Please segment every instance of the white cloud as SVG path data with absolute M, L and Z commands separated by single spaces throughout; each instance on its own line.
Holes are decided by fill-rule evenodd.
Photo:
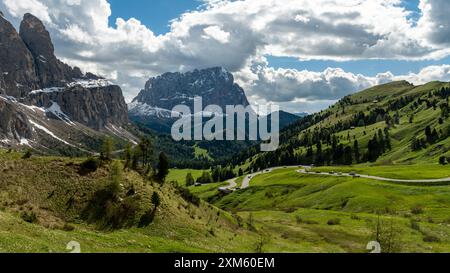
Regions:
M 212 26 L 208 27 L 203 30 L 206 35 L 205 36 L 201 36 L 207 39 L 212 38 L 218 41 L 223 44 L 225 44 L 229 42 L 230 37 L 230 33 L 223 31 L 220 27 L 216 26 Z
M 139 91 L 148 77 L 169 71 L 183 71 L 214 66 L 222 66 L 232 71 L 254 101 L 260 101 L 264 97 L 271 101 L 302 103 L 312 109 L 314 104 L 321 106 L 345 94 L 376 84 L 399 78 L 407 78 L 416 83 L 436 79 L 448 79 L 448 69 L 443 66 L 426 68 L 417 74 L 396 76 L 388 72 L 372 77 L 348 73 L 338 68 L 329 68 L 322 72 L 300 71 L 293 69 L 277 69 L 269 67 L 262 56 L 279 56 L 292 57 L 302 60 L 318 60 L 398 59 L 405 60 L 439 59 L 450 54 L 448 47 L 450 40 L 449 19 L 447 15 L 450 5 L 448 0 L 421 0 L 420 5 L 423 15 L 416 25 L 408 18 L 409 12 L 400 5 L 401 0 L 322 0 L 318 1 L 300 0 L 246 0 L 240 1 L 204 0 L 205 5 L 203 9 L 185 13 L 171 23 L 170 32 L 157 36 L 137 19 L 126 20 L 118 18 L 114 27 L 108 26 L 108 19 L 111 14 L 110 4 L 105 0 L 0 0 L 0 10 L 17 25 L 24 12 L 31 12 L 43 20 L 51 33 L 59 57 L 70 64 L 107 76 L 120 84 L 129 100 Z
M 440 46 L 448 46 L 450 43 L 450 18 L 449 14 L 450 6 L 450 1 L 446 0 L 421 0 L 419 6 L 423 14 L 418 23 L 418 28 L 417 26 L 418 34 L 420 35 L 433 45 Z

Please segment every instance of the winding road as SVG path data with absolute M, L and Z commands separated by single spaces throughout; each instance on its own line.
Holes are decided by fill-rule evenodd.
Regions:
M 285 167 L 276 167 L 267 169 L 248 175 L 245 176 L 242 182 L 240 189 L 244 189 L 249 187 L 250 185 L 250 181 L 256 176 L 262 174 L 266 174 L 278 169 L 288 168 L 287 166 Z M 220 191 L 227 193 L 228 192 L 229 193 L 235 191 L 237 187 L 237 185 L 236 180 L 239 178 L 235 178 L 227 181 L 228 185 L 224 187 L 220 187 L 219 190 Z
M 432 179 L 410 180 L 388 178 L 354 173 L 325 172 L 315 172 L 311 171 L 312 166 L 283 166 L 271 168 L 248 175 L 245 176 L 242 182 L 241 189 L 248 188 L 252 179 L 257 175 L 266 174 L 278 169 L 295 168 L 303 168 L 296 171 L 297 173 L 311 175 L 343 177 L 363 178 L 381 181 L 399 183 L 404 183 L 417 184 L 421 183 L 425 184 L 428 183 L 432 185 L 437 183 L 441 183 L 450 182 L 450 178 Z M 235 191 L 238 185 L 237 186 L 236 180 L 239 178 L 235 178 L 227 181 L 228 185 L 224 187 L 219 188 L 220 191 L 227 193 L 231 193 Z
M 412 183 L 410 184 L 419 183 L 435 183 L 450 182 L 450 178 L 433 179 L 411 180 L 397 179 L 380 177 L 376 176 L 367 175 L 352 173 L 336 173 L 332 172 L 328 173 L 324 172 L 312 172 L 305 168 L 306 169 L 297 170 L 298 173 L 313 175 L 329 176 L 344 177 L 365 178 L 374 180 L 391 182 L 400 183 Z

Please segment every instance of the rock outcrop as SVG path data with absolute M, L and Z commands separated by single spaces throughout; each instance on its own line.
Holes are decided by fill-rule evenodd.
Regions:
M 79 68 L 73 68 L 62 62 L 55 56 L 53 44 L 49 33 L 40 19 L 30 14 L 25 14 L 20 26 L 20 35 L 4 17 L 0 16 L 0 94 L 13 97 L 26 105 L 32 105 L 46 109 L 54 104 L 58 105 L 60 111 L 71 120 L 98 130 L 105 128 L 108 124 L 123 125 L 128 121 L 127 107 L 120 87 L 113 85 L 102 78 L 91 73 L 83 74 Z
M 65 85 L 71 82 L 75 79 L 79 79 L 83 77 L 83 75 L 79 68 L 72 68 L 57 59 L 54 53 L 54 47 L 51 40 L 50 35 L 41 21 L 31 14 L 25 14 L 24 18 L 20 26 L 20 36 L 30 51 L 33 56 L 37 75 L 39 79 L 41 88 L 66 86 Z
M 224 69 L 219 67 L 201 70 L 184 73 L 166 73 L 160 76 L 151 79 L 146 83 L 145 87 L 133 101 L 135 103 L 146 104 L 153 107 L 170 110 L 177 105 L 188 105 L 193 113 L 193 103 L 196 96 L 202 97 L 203 101 L 203 106 L 210 105 L 218 105 L 224 109 L 226 105 L 239 105 L 248 106 L 249 104 L 243 89 L 235 83 L 233 75 Z
M 119 125 L 127 123 L 127 106 L 123 98 L 121 88 L 114 85 L 94 87 L 89 88 L 83 87 L 81 84 L 63 89 L 59 89 L 35 91 L 29 94 L 25 101 L 28 104 L 35 105 L 38 107 L 46 109 L 53 109 L 61 112 L 68 116 L 72 121 L 76 121 L 89 127 L 99 130 L 103 129 L 109 124 L 114 124 Z
M 32 128 L 29 123 L 26 115 L 18 111 L 14 104 L 4 99 L 0 99 L 0 136 L 3 136 L 0 139 L 1 144 L 8 144 L 13 140 L 20 143 L 22 139 L 27 139 L 31 138 L 32 134 Z
M 0 146 L 27 146 L 48 153 L 59 154 L 71 154 L 79 152 L 86 152 L 98 146 L 98 139 L 107 134 L 124 139 L 134 141 L 135 137 L 122 128 L 128 121 L 127 106 L 119 86 L 113 84 L 102 78 L 91 73 L 83 74 L 80 69 L 71 67 L 61 61 L 55 56 L 54 47 L 49 34 L 44 25 L 39 19 L 30 14 L 26 14 L 20 26 L 20 35 L 4 17 L 0 15 Z
M 31 90 L 39 88 L 39 82 L 34 65 L 34 59 L 31 53 L 11 23 L 6 20 L 3 16 L 0 16 L 0 70 L 3 78 L 0 82 L 0 93 L 5 94 L 9 96 L 20 97 L 24 95 Z

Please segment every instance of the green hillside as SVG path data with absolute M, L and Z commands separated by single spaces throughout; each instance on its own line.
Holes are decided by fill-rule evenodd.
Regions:
M 102 166 L 90 173 L 80 174 L 81 163 L 86 159 L 75 159 L 55 157 L 41 157 L 33 156 L 28 159 L 22 159 L 23 154 L 0 150 L 0 252 L 67 252 L 66 246 L 69 241 L 79 241 L 83 252 L 253 252 L 260 235 L 239 225 L 235 218 L 230 214 L 204 202 L 198 203 L 169 182 L 162 185 L 153 181 L 147 181 L 134 171 L 123 171 L 118 176 L 119 187 L 117 200 L 109 199 L 103 203 L 99 203 L 115 178 L 114 162 Z M 152 196 L 155 192 L 159 195 L 161 204 L 156 208 L 154 219 L 151 223 L 141 224 L 144 215 L 155 208 L 152 202 Z M 93 206 L 93 202 L 105 207 L 106 211 Z
M 256 170 L 272 166 L 305 164 L 326 165 L 348 165 L 366 163 L 385 165 L 394 164 L 445 163 L 450 155 L 450 126 L 448 98 L 450 94 L 450 88 L 448 83 L 432 82 L 422 86 L 414 86 L 406 82 L 393 82 L 366 90 L 344 98 L 328 109 L 308 117 L 282 131 L 281 138 L 281 148 L 274 152 L 257 154 L 255 149 L 245 152 L 237 159 L 242 163 L 248 161 L 248 156 L 252 162 L 250 169 Z
M 345 177 L 336 177 L 297 173 L 298 168 L 287 168 L 259 175 L 252 180 L 249 188 L 237 191 L 232 194 L 224 196 L 220 194 L 213 188 L 204 188 L 205 191 L 196 191 L 199 195 L 222 209 L 235 212 L 246 220 L 251 216 L 256 227 L 275 237 L 285 238 L 302 246 L 304 252 L 364 252 L 368 242 L 376 239 L 377 225 L 381 225 L 383 230 L 395 241 L 396 248 L 384 252 L 447 252 L 450 247 L 450 186 L 408 185 L 376 181 L 369 179 Z M 366 170 L 371 175 L 383 175 L 390 172 L 401 173 L 405 176 L 409 175 L 415 175 L 415 171 L 404 167 L 391 167 L 387 171 L 382 168 Z M 449 175 L 443 167 L 435 166 L 433 170 Z

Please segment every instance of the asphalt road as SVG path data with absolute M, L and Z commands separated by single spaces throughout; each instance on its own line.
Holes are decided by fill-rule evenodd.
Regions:
M 412 180 L 394 179 L 368 175 L 359 174 L 341 173 L 311 172 L 310 170 L 308 173 L 307 169 L 302 169 L 297 171 L 299 173 L 307 174 L 312 175 L 319 175 L 324 176 L 324 175 L 328 176 L 347 177 L 364 178 L 382 181 L 401 183 L 431 183 L 450 182 L 450 178 L 432 179 Z
M 331 173 L 327 172 L 311 172 L 312 166 L 283 166 L 271 168 L 248 175 L 245 176 L 242 182 L 241 189 L 249 188 L 251 180 L 256 176 L 269 173 L 275 170 L 281 169 L 298 167 L 304 169 L 296 170 L 296 172 L 304 174 L 326 176 L 345 177 L 364 178 L 382 181 L 400 183 L 412 183 L 410 184 L 419 183 L 428 183 L 432 184 L 435 183 L 450 182 L 450 178 L 433 179 L 411 180 L 397 179 L 389 178 L 367 175 L 359 174 L 341 173 L 335 172 Z M 236 182 L 237 178 L 235 178 L 228 181 L 229 185 L 225 187 L 221 187 L 222 190 L 227 190 L 231 192 L 235 190 L 237 186 Z

